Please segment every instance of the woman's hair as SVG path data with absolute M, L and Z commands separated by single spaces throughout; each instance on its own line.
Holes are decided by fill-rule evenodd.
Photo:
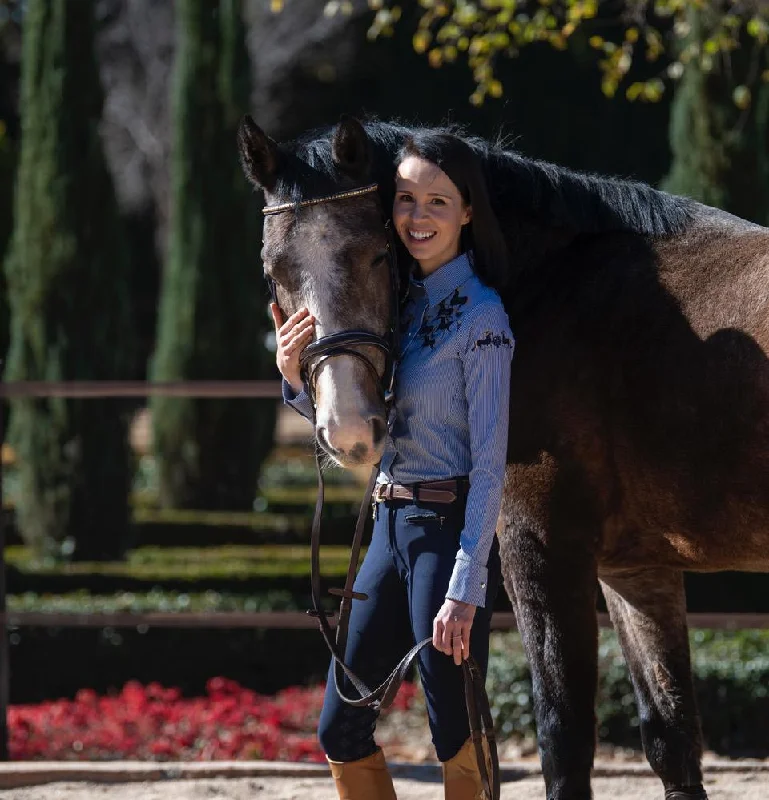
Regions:
M 470 145 L 457 136 L 447 133 L 427 130 L 415 132 L 407 138 L 398 155 L 397 164 L 411 155 L 433 163 L 445 172 L 458 189 L 465 203 L 472 207 L 471 221 L 462 227 L 460 246 L 463 251 L 473 250 L 473 269 L 484 283 L 496 289 L 503 289 L 509 277 L 508 250 L 497 218 L 492 208 L 482 162 Z

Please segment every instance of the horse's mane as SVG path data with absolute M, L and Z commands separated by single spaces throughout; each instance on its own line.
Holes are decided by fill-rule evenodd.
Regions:
M 459 126 L 442 126 L 433 130 L 462 136 L 477 152 L 485 165 L 496 211 L 501 219 L 514 211 L 542 224 L 578 232 L 630 231 L 653 236 L 678 233 L 689 225 L 694 218 L 696 205 L 693 201 L 666 193 L 639 182 L 575 172 L 567 168 L 525 157 L 505 147 L 503 143 L 465 135 Z M 341 177 L 332 158 L 331 141 L 333 127 L 312 130 L 294 141 L 281 146 L 284 158 L 276 191 L 282 196 L 298 200 L 334 191 Z M 374 120 L 364 125 L 372 145 L 374 178 L 381 183 L 392 182 L 395 156 L 408 135 L 422 128 Z

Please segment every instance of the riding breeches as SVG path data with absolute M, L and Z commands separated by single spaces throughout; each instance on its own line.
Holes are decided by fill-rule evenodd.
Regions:
M 392 500 L 376 504 L 372 540 L 355 581 L 355 591 L 369 595 L 367 600 L 353 600 L 345 660 L 352 670 L 371 688 L 380 684 L 415 642 L 432 636 L 434 618 L 444 602 L 459 546 L 459 538 L 464 522 L 463 503 L 443 504 Z M 433 742 L 439 761 L 447 761 L 457 753 L 469 736 L 462 670 L 452 659 L 429 644 L 419 652 L 417 664 L 424 693 Z M 319 737 L 322 748 L 332 761 L 347 762 L 367 757 L 376 751 L 374 734 L 378 713 L 370 708 L 353 707 L 340 699 L 335 688 L 332 661 L 319 726 Z M 500 564 L 498 543 L 495 537 L 489 556 L 485 607 L 477 607 L 471 631 L 470 650 L 485 675 L 488 661 L 490 619 L 500 579 Z M 359 696 L 346 675 L 340 688 L 347 697 Z

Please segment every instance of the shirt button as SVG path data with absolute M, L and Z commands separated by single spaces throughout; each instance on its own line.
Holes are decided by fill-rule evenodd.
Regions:
M 481 584 L 481 588 L 484 589 L 486 588 L 486 583 L 484 582 L 482 583 Z

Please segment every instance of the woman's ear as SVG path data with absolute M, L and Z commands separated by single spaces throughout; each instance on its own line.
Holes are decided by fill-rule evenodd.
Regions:
M 472 221 L 472 207 L 467 204 L 463 204 L 463 212 L 461 224 L 464 226 L 465 225 Z

